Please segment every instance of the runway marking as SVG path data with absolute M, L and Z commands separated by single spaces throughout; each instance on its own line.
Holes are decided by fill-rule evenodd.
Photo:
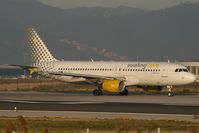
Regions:
M 180 103 L 164 103 L 160 105 L 170 105 L 183 106 L 199 106 L 199 104 L 194 104 Z
M 106 102 L 57 102 L 60 104 L 101 104 Z
M 68 104 L 72 105 L 79 104 L 101 104 L 106 102 L 94 102 L 96 101 L 92 102 L 86 102 L 82 101 L 81 103 L 81 101 L 67 102 L 52 101 L 30 101 L 16 100 L 2 100 L 0 101 L 6 102 L 21 103 L 33 103 L 37 104 L 35 103 L 49 104 Z
M 108 102 L 98 101 L 36 101 L 24 100 L 26 101 L 22 100 L 0 100 L 1 101 L 6 102 L 21 103 L 30 103 L 35 104 L 39 103 L 44 104 L 63 104 L 68 105 L 66 104 L 70 105 L 83 104 L 103 104 Z M 166 105 L 181 106 L 199 106 L 199 104 L 195 104 L 179 103 L 149 103 L 145 102 L 147 103 L 140 103 L 143 104 L 155 104 Z
M 38 103 L 40 102 L 32 101 L 25 101 L 13 100 L 0 100 L 3 102 L 7 102 L 20 103 Z

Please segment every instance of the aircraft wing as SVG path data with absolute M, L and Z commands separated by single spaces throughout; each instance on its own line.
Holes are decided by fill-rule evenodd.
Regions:
M 119 77 L 105 76 L 97 75 L 85 74 L 71 73 L 66 73 L 56 72 L 54 73 L 50 73 L 48 74 L 56 75 L 65 76 L 80 77 L 88 79 L 98 79 L 113 80 L 119 80 L 123 81 L 126 79 L 123 77 Z

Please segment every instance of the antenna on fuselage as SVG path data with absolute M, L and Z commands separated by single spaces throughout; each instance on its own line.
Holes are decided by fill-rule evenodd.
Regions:
M 92 61 L 90 62 L 94 62 L 93 58 L 89 59 Z

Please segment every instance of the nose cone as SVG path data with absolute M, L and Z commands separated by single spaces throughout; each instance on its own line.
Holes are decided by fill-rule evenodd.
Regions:
M 187 77 L 186 79 L 189 84 L 194 83 L 196 80 L 196 76 L 195 75 L 190 73 Z

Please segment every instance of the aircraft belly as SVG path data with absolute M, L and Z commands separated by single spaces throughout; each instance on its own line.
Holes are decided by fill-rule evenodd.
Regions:
M 158 85 L 156 86 L 161 85 L 163 84 L 160 76 L 158 75 L 146 75 L 144 76 L 143 76 L 139 78 L 140 82 L 139 85 L 153 85 L 151 86 L 156 85 Z
M 139 84 L 139 79 L 137 77 L 133 76 L 126 76 L 126 78 L 125 85 L 128 86 L 135 85 Z

